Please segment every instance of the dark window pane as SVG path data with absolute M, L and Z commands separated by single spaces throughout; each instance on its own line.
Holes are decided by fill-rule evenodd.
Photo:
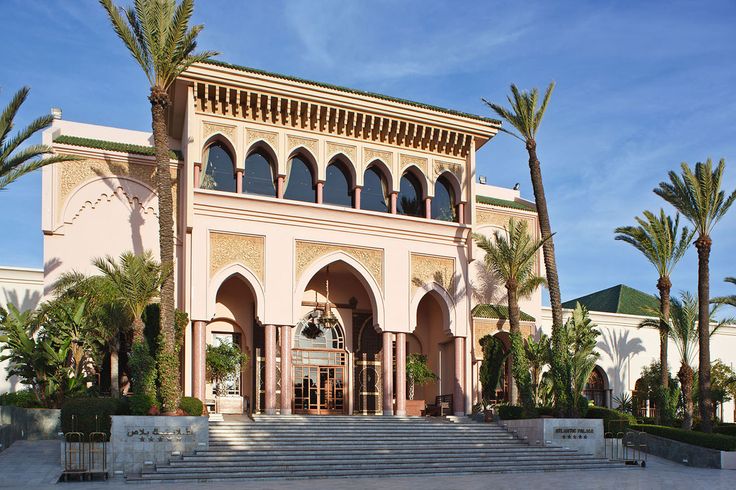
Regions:
M 326 174 L 326 179 L 323 190 L 323 203 L 348 207 L 352 207 L 352 194 L 349 175 L 347 171 L 342 163 L 336 162 L 328 166 Z
M 236 183 L 234 175 L 234 168 L 233 161 L 229 153 L 221 143 L 214 143 L 207 149 L 207 161 L 204 174 L 201 178 L 200 187 L 204 189 L 209 189 L 228 192 L 235 192 L 236 188 Z
M 361 209 L 383 212 L 388 212 L 386 185 L 384 180 L 380 171 L 373 167 L 369 167 L 364 174 L 364 182 L 361 194 L 360 205 Z
M 397 201 L 397 214 L 420 217 L 424 216 L 424 204 L 422 199 L 421 188 L 419 181 L 413 174 L 407 172 L 402 177 L 400 181 L 400 190 Z
M 453 190 L 443 177 L 437 180 L 435 187 L 435 194 L 431 202 L 431 215 L 432 219 L 456 222 L 455 202 Z
M 276 195 L 273 173 L 271 164 L 268 158 L 262 154 L 258 152 L 249 155 L 245 162 L 245 169 L 243 177 L 243 193 L 263 195 L 272 197 Z
M 291 159 L 284 197 L 287 199 L 314 203 L 316 200 L 316 192 L 311 167 L 310 165 L 299 157 L 295 157 Z

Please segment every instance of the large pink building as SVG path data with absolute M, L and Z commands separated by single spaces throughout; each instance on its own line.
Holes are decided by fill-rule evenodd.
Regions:
M 481 336 L 506 331 L 502 307 L 504 288 L 484 271 L 471 235 L 502 229 L 511 216 L 526 220 L 535 234 L 538 228 L 533 204 L 520 198 L 519 192 L 477 183 L 475 154 L 498 133 L 499 121 L 403 100 L 215 62 L 192 66 L 174 83 L 169 116 L 172 182 L 175 208 L 177 307 L 190 315 L 182 357 L 182 384 L 186 394 L 216 400 L 205 374 L 205 346 L 231 340 L 251 357 L 240 374 L 227 382 L 228 395 L 217 398 L 219 411 L 250 409 L 266 413 L 377 413 L 402 415 L 406 412 L 405 360 L 408 353 L 424 353 L 438 380 L 418 389 L 415 398 L 433 402 L 438 395 L 453 395 L 453 412 L 466 414 L 478 397 L 477 368 L 481 355 L 477 341 Z M 90 262 L 95 257 L 149 249 L 158 255 L 157 208 L 151 134 L 57 120 L 43 137 L 58 152 L 85 156 L 87 160 L 43 169 L 44 283 L 48 286 L 63 271 L 95 272 Z M 535 318 L 542 317 L 539 291 L 523 303 L 525 333 L 532 333 Z

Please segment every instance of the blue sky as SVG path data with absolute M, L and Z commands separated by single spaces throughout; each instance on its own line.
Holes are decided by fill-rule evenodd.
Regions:
M 657 274 L 631 246 L 612 240 L 615 226 L 630 224 L 643 209 L 671 209 L 650 191 L 682 162 L 726 158 L 727 189 L 736 188 L 736 3 L 732 1 L 535 1 L 519 2 L 345 1 L 253 1 L 197 0 L 195 22 L 206 24 L 199 46 L 218 51 L 226 61 L 488 115 L 479 97 L 502 102 L 512 81 L 522 88 L 546 86 L 553 79 L 558 84 L 537 139 L 551 212 L 564 300 L 620 283 L 654 293 Z M 4 106 L 14 91 L 24 84 L 32 87 L 29 101 L 23 107 L 19 125 L 57 105 L 64 110 L 64 119 L 141 130 L 151 129 L 146 81 L 110 28 L 102 10 L 94 0 L 3 0 L 0 4 L 4 66 L 0 73 L 0 104 Z M 43 264 L 40 224 L 40 173 L 23 178 L 1 194 L 3 234 L 0 238 L 0 264 L 39 267 Z M 501 134 L 478 153 L 478 170 L 493 185 L 510 186 L 519 181 L 524 197 L 532 197 L 525 150 L 516 140 Z M 736 275 L 736 208 L 716 228 L 711 262 L 712 294 L 736 294 L 721 278 Z M 674 290 L 696 289 L 696 256 L 693 248 L 673 276 Z

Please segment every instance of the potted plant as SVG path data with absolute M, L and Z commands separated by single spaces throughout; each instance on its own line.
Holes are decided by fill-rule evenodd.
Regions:
M 229 342 L 223 342 L 218 345 L 208 345 L 206 353 L 206 366 L 208 379 L 213 385 L 213 391 L 216 397 L 216 411 L 219 413 L 243 413 L 243 402 L 241 396 L 229 397 L 224 383 L 229 377 L 237 375 L 240 370 L 242 365 L 248 361 L 248 356 L 242 352 L 239 347 Z M 225 398 L 234 398 L 225 403 Z
M 406 365 L 406 375 L 408 383 L 408 394 L 409 398 L 406 402 L 406 414 L 412 416 L 420 416 L 426 405 L 426 400 L 414 400 L 415 390 L 415 386 L 422 386 L 438 378 L 430 369 L 427 363 L 427 356 L 414 353 L 407 356 Z

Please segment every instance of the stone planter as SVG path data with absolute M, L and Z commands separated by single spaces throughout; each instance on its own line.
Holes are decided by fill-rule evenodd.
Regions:
M 406 416 L 421 416 L 426 407 L 426 400 L 406 400 Z
M 594 455 L 598 457 L 605 457 L 605 443 L 602 419 L 574 419 L 552 418 L 538 418 L 536 419 L 512 420 L 504 420 L 500 423 L 506 426 L 509 431 L 515 431 L 518 437 L 533 446 L 548 446 L 563 447 L 577 450 L 582 453 Z

